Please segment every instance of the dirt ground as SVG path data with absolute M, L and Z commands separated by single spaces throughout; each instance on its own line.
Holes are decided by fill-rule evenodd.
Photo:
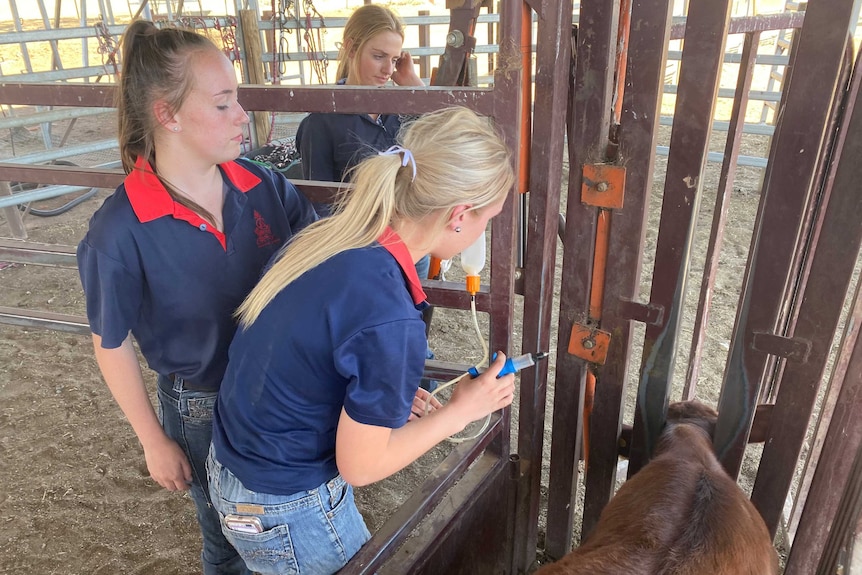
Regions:
M 89 337 L 0 325 L 0 516 L 0 573 L 83 574 L 181 574 L 198 572 L 200 543 L 191 502 L 183 495 L 164 491 L 148 477 L 141 449 L 131 429 L 107 391 L 96 366 Z M 740 168 L 735 184 L 713 303 L 711 330 L 704 355 L 698 394 L 705 402 L 716 402 L 760 190 L 761 169 Z M 0 305 L 80 315 L 85 313 L 83 296 L 76 270 L 0 263 Z M 444 444 L 401 473 L 370 487 L 358 490 L 357 501 L 372 531 L 380 526 L 450 449 Z M 439 359 L 475 364 L 482 354 L 467 312 L 437 310 L 430 342 Z M 46 218 L 27 215 L 25 221 L 30 241 L 75 246 L 86 231 L 88 219 L 110 191 L 100 190 L 97 195 L 62 215 Z M 32 151 L 44 149 L 40 133 L 32 129 L 18 128 L 0 133 L 0 159 Z M 704 184 L 703 210 L 694 252 L 703 258 L 718 176 L 717 164 L 710 164 Z M 114 117 L 80 118 L 70 132 L 70 142 L 102 140 L 113 132 Z M 657 160 L 651 223 L 645 252 L 650 255 L 656 240 L 665 158 Z M 768 138 L 748 135 L 743 143 L 743 155 L 765 156 Z M 749 489 L 757 462 L 756 447 L 747 459 L 740 482 Z M 688 344 L 684 342 L 676 370 L 675 395 L 681 390 Z M 696 304 L 701 269 L 694 269 L 688 299 Z M 643 271 L 643 300 L 647 300 L 651 270 L 648 262 Z M 690 338 L 694 310 L 688 310 L 683 336 Z M 714 134 L 713 151 L 722 151 L 724 133 Z M 10 236 L 5 218 L 0 212 L 0 237 Z M 65 200 L 39 202 L 39 210 L 61 205 Z M 67 123 L 54 125 L 55 142 L 62 135 Z M 550 418 L 553 393 L 553 372 L 548 388 Z M 515 342 L 519 341 L 520 317 L 516 317 Z M 670 130 L 662 128 L 662 137 L 666 146 Z M 550 430 L 546 430 L 545 446 L 550 447 Z M 154 398 L 155 376 L 149 378 Z M 456 266 L 449 279 L 459 277 Z

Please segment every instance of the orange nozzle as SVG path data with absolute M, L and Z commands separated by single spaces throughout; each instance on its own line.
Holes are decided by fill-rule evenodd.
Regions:
M 466 289 L 471 295 L 475 295 L 479 291 L 480 287 L 480 276 L 472 275 L 468 275 L 466 278 Z
M 441 259 L 433 256 L 430 259 L 430 263 L 429 270 L 427 278 L 419 278 L 422 279 L 436 279 L 440 276 L 441 268 Z

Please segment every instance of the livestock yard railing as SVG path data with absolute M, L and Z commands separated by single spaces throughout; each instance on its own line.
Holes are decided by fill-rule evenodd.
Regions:
M 640 278 L 655 170 L 654 155 L 670 18 L 668 2 L 633 3 L 629 33 L 618 38 L 615 8 L 582 2 L 581 21 L 590 21 L 590 31 L 578 30 L 575 73 L 569 120 L 569 195 L 565 227 L 545 553 L 555 559 L 571 546 L 582 435 L 589 436 L 581 535 L 589 534 L 615 488 L 620 453 L 630 456 L 629 473 L 635 473 L 649 458 L 663 424 L 678 356 L 687 357 L 684 395 L 695 395 L 705 337 L 713 328 L 709 315 L 739 150 L 759 34 L 767 29 L 750 22 L 743 48 L 706 255 L 696 260 L 692 248 L 697 219 L 705 193 L 704 174 L 726 37 L 732 26 L 728 2 L 690 2 L 669 148 L 648 297 L 644 299 Z M 798 31 L 794 34 L 775 133 L 772 140 L 723 376 L 715 447 L 729 474 L 737 476 L 756 414 L 765 442 L 754 479 L 752 499 L 773 535 L 778 529 L 824 374 L 859 251 L 859 195 L 850 182 L 858 178 L 857 123 L 858 75 L 849 83 L 859 2 L 834 0 L 810 4 Z M 811 460 L 795 497 L 800 513 L 787 518 L 788 573 L 829 572 L 858 517 L 838 506 L 843 497 L 850 501 L 859 489 L 851 465 L 860 445 L 855 423 L 840 466 L 835 446 L 822 450 L 818 466 Z M 688 281 L 701 266 L 703 271 L 690 348 L 682 332 Z M 834 370 L 827 397 L 853 392 L 862 376 L 844 369 Z M 622 95 L 613 87 L 618 44 L 626 45 Z M 852 357 L 858 346 L 855 326 L 846 333 L 837 357 Z M 837 465 L 841 470 L 836 489 L 828 490 L 823 480 Z M 626 426 L 625 400 L 635 396 L 633 429 Z M 617 97 L 622 97 L 620 115 L 607 117 Z M 644 325 L 643 336 L 635 337 L 633 321 Z M 846 324 L 856 325 L 855 307 Z M 828 415 L 817 437 L 825 437 Z M 839 438 L 834 418 L 830 432 Z
M 395 113 L 421 113 L 457 103 L 494 117 L 511 145 L 526 195 L 515 196 L 492 226 L 491 283 L 477 295 L 477 307 L 490 315 L 490 346 L 511 351 L 516 292 L 523 295 L 522 350 L 550 349 L 556 336 L 551 452 L 544 554 L 560 558 L 573 545 L 575 522 L 588 535 L 615 489 L 620 452 L 630 457 L 630 474 L 648 461 L 662 425 L 678 354 L 689 358 L 684 395 L 695 395 L 725 221 L 742 139 L 760 33 L 795 28 L 780 98 L 780 109 L 765 168 L 758 213 L 722 380 L 716 449 L 727 472 L 736 477 L 756 416 L 766 439 L 751 495 L 773 535 L 778 529 L 860 248 L 862 206 L 853 184 L 860 179 L 859 71 L 851 77 L 851 37 L 859 0 L 819 0 L 805 13 L 731 20 L 729 0 L 691 0 L 683 33 L 667 0 L 638 2 L 591 0 L 580 3 L 578 24 L 573 30 L 571 1 L 554 0 L 540 3 L 503 2 L 493 87 L 366 90 L 340 87 L 242 85 L 239 99 L 248 110 L 272 112 L 357 112 L 369 109 Z M 510 445 L 508 409 L 480 439 L 456 449 L 347 567 L 345 573 L 528 573 L 536 559 L 540 532 L 541 482 L 549 368 L 543 364 L 521 371 L 518 436 Z M 786 573 L 827 573 L 858 518 L 857 500 L 862 420 L 853 416 L 862 379 L 859 297 L 851 304 L 826 399 L 831 414 L 816 433 L 824 445 L 796 496 L 800 512 L 784 520 L 797 535 L 789 549 Z M 731 95 L 718 89 L 728 34 L 744 34 L 740 61 L 706 257 L 695 262 L 691 247 L 701 202 L 717 97 Z M 669 44 L 674 36 L 687 39 L 682 51 L 651 279 L 647 286 L 641 282 Z M 0 101 L 14 105 L 111 107 L 114 85 L 0 83 Z M 0 161 L 0 181 L 112 188 L 123 178 L 117 169 L 19 165 Z M 69 250 L 4 241 L 0 246 L 0 258 L 55 265 L 72 265 Z M 704 269 L 690 348 L 681 336 L 687 285 L 695 267 Z M 426 284 L 430 300 L 437 305 L 467 310 L 470 300 L 459 286 L 433 281 Z M 87 331 L 81 319 L 22 317 L 22 310 L 0 310 L 0 320 Z M 560 225 L 561 182 L 566 149 L 569 169 L 565 223 Z M 534 95 L 525 86 L 532 35 L 536 34 Z M 585 457 L 583 518 L 575 520 L 581 455 Z M 302 190 L 317 200 L 332 192 L 330 186 L 298 181 Z M 559 287 L 559 320 L 553 326 L 554 288 Z M 430 375 L 459 367 L 430 363 Z M 625 397 L 637 396 L 635 408 L 625 413 Z M 556 261 L 559 231 L 563 239 L 561 266 Z M 643 337 L 636 337 L 634 323 L 643 324 Z

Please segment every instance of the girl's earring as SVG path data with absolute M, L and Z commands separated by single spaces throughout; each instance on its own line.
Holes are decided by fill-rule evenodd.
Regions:
M 460 233 L 461 231 L 461 227 L 457 227 L 453 230 L 457 233 Z
M 172 128 L 174 132 L 178 132 L 179 131 L 179 127 L 177 126 L 175 126 Z

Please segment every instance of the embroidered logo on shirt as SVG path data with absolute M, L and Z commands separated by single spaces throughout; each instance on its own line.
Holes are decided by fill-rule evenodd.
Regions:
M 269 225 L 266 222 L 261 214 L 256 210 L 254 211 L 255 225 L 255 232 L 257 239 L 257 246 L 260 248 L 273 245 L 280 244 L 280 239 L 273 235 Z

